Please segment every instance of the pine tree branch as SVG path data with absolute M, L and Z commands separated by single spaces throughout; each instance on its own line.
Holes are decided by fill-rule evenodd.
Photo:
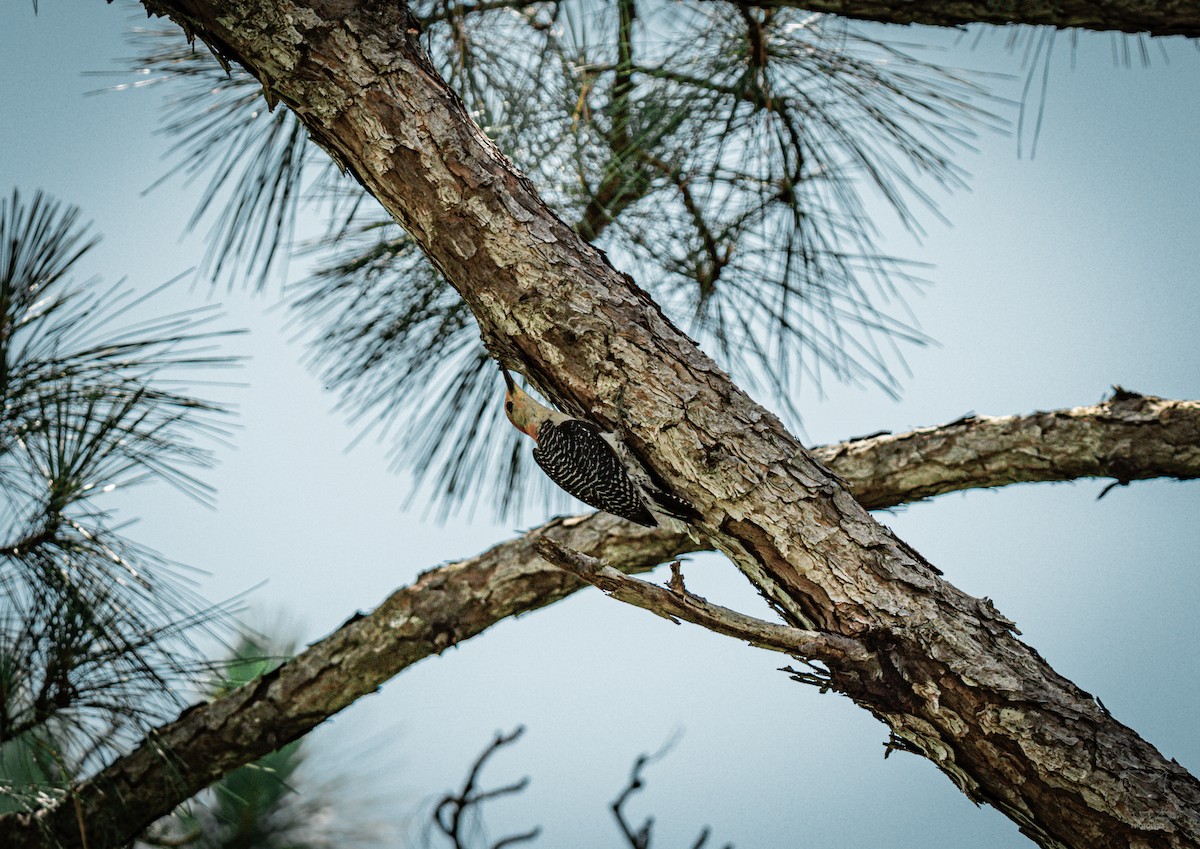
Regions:
M 903 3 L 883 2 L 876 0 L 754 0 L 744 5 L 769 8 L 790 6 L 857 19 L 896 24 L 916 24 L 938 26 L 962 26 L 975 23 L 1003 25 L 1014 24 L 1047 25 L 1059 28 L 1078 28 L 1102 31 L 1144 32 L 1155 36 L 1180 35 L 1200 37 L 1200 4 L 1192 0 L 1164 3 L 1141 0 L 1107 0 L 1103 2 L 1038 0 L 1019 3 L 1000 3 L 982 0 L 948 3 L 937 0 L 909 0 Z
M 594 191 L 576 226 L 577 231 L 586 241 L 595 241 L 624 209 L 645 197 L 651 189 L 650 180 L 641 167 L 640 148 L 631 131 L 631 101 L 634 95 L 633 27 L 637 12 L 634 0 L 618 0 L 617 64 L 613 68 L 614 77 L 607 111 L 609 127 L 604 136 L 610 152 L 603 179 Z
M 917 552 L 874 521 L 835 477 L 663 316 L 657 305 L 552 213 L 471 119 L 420 48 L 418 26 L 402 3 L 327 4 L 321 0 L 145 0 L 151 11 L 165 11 L 227 60 L 242 63 L 263 83 L 268 102 L 291 105 L 314 139 L 369 190 L 415 239 L 472 310 L 485 342 L 503 364 L 520 370 L 559 407 L 621 433 L 654 473 L 699 510 L 694 529 L 729 557 L 792 626 L 858 638 L 876 652 L 882 675 L 852 659 L 830 666 L 831 685 L 870 711 L 909 749 L 924 754 L 973 801 L 991 803 L 1044 847 L 1200 846 L 1200 782 L 1113 718 L 1089 695 L 1051 669 L 994 608 L 948 584 Z M 439 622 L 433 649 L 457 637 L 463 623 L 440 618 L 451 588 L 408 598 L 383 640 L 397 640 Z M 309 669 L 293 690 L 279 690 L 276 674 L 259 683 L 268 703 L 314 700 L 328 683 L 328 668 Z M 303 732 L 288 713 L 291 725 L 260 724 L 267 742 Z M 231 739 L 205 753 L 219 767 Z
M 508 9 L 518 12 L 523 12 L 541 6 L 549 5 L 549 0 L 479 0 L 479 2 L 466 2 L 440 3 L 426 13 L 415 16 L 423 28 L 436 23 L 456 18 L 460 19 L 475 14 L 483 14 L 502 9 Z
M 618 567 L 645 570 L 686 548 L 686 537 L 672 537 L 604 515 L 557 520 L 475 557 L 424 572 L 413 585 L 398 590 L 370 614 L 357 616 L 277 669 L 211 702 L 193 706 L 172 723 L 154 731 L 140 747 L 76 787 L 58 806 L 33 813 L 0 815 L 0 844 L 8 849 L 42 849 L 55 846 L 100 849 L 123 846 L 147 826 L 231 770 L 255 760 L 296 739 L 414 663 L 476 635 L 501 619 L 545 606 L 585 586 L 581 581 L 539 559 L 533 546 L 543 535 Z M 79 829 L 86 822 L 86 839 Z
M 549 605 L 587 585 L 539 559 L 537 546 L 549 540 L 627 574 L 641 573 L 699 547 L 685 535 L 644 528 L 601 514 L 555 520 L 475 557 L 425 572 L 414 585 L 399 590 L 372 613 L 351 620 L 268 676 L 212 702 L 192 707 L 134 751 L 76 789 L 91 849 L 122 845 L 148 824 L 226 773 L 302 735 L 360 697 L 370 693 L 411 664 L 476 635 L 498 621 Z M 1003 418 L 971 418 L 939 427 L 824 446 L 812 452 L 855 487 L 871 491 L 872 507 L 891 507 L 941 492 L 1002 484 L 996 469 L 1005 462 L 1021 462 L 1052 474 L 1039 480 L 1064 480 L 1081 444 L 1104 458 L 1098 475 L 1121 469 L 1132 478 L 1200 476 L 1200 402 L 1166 400 L 1124 393 L 1102 405 Z M 34 815 L 0 815 L 0 846 L 79 845 L 74 803 Z M 733 634 L 756 642 L 755 632 Z M 974 482 L 962 471 L 976 470 Z M 804 649 L 784 641 L 781 648 Z
M 832 468 L 847 483 L 859 502 L 872 510 L 959 490 L 1003 486 L 1015 483 L 1069 481 L 1092 477 L 1111 477 L 1118 483 L 1162 477 L 1184 480 L 1200 478 L 1200 401 L 1173 401 L 1116 389 L 1113 397 L 1097 405 L 1005 417 L 969 416 L 951 423 L 895 435 L 878 435 L 812 449 L 813 456 Z

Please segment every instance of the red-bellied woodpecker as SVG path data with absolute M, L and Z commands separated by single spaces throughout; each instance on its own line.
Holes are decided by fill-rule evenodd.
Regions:
M 518 387 L 508 372 L 501 368 L 506 384 L 505 413 L 516 428 L 534 439 L 533 457 L 550 478 L 567 493 L 591 506 L 645 526 L 655 527 L 660 524 L 655 514 L 686 520 L 695 518 L 698 514 L 690 504 L 650 483 L 649 476 L 628 457 L 623 459 L 616 449 L 615 439 L 590 422 L 574 418 L 539 403 Z

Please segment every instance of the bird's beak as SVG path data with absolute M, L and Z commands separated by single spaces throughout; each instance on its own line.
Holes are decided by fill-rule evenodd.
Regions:
M 538 427 L 535 422 L 531 420 L 536 404 L 517 386 L 511 374 L 501 366 L 501 370 L 505 380 L 507 388 L 505 400 L 505 413 L 509 420 L 517 429 L 536 440 Z

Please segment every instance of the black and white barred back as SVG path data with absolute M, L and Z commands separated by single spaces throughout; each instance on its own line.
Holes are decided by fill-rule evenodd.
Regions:
M 599 428 L 584 420 L 572 419 L 556 425 L 548 421 L 539 426 L 537 445 L 533 450 L 534 459 L 554 482 L 569 494 L 591 506 L 648 527 L 655 527 L 659 524 L 648 508 L 637 485 L 631 479 L 613 448 L 604 438 Z

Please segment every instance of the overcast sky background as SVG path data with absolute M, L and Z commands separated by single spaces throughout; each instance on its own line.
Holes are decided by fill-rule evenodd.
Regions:
M 720 845 L 962 849 L 1030 846 L 1014 825 L 991 809 L 977 809 L 928 762 L 902 753 L 883 761 L 886 728 L 844 699 L 791 682 L 776 670 L 783 658 L 633 610 L 590 590 L 421 663 L 311 734 L 317 778 L 354 775 L 345 790 L 370 802 L 353 813 L 391 825 L 388 846 L 419 836 L 420 805 L 458 782 L 493 732 L 527 724 L 525 740 L 496 759 L 484 779 L 497 785 L 529 773 L 533 781 L 523 797 L 488 810 L 492 837 L 541 823 L 541 846 L 620 847 L 608 809 L 636 756 L 683 732 L 672 753 L 646 772 L 647 786 L 630 811 L 657 816 L 657 847 L 686 846 L 707 823 Z M 1055 52 L 1037 158 L 1019 158 L 1013 137 L 984 136 L 977 155 L 963 157 L 973 188 L 943 200 L 949 228 L 931 220 L 922 245 L 898 237 L 889 248 L 932 266 L 933 287 L 911 305 L 937 346 L 911 351 L 903 399 L 831 384 L 799 396 L 809 444 L 944 422 L 970 412 L 1000 415 L 1095 403 L 1115 384 L 1165 397 L 1199 398 L 1200 263 L 1200 54 L 1179 38 L 1152 45 L 1151 67 L 1114 67 L 1110 35 L 1082 36 L 1073 64 L 1065 38 Z M 208 479 L 219 489 L 218 508 L 207 511 L 161 485 L 123 497 L 121 515 L 141 518 L 135 538 L 203 571 L 198 589 L 215 601 L 266 582 L 250 596 L 248 620 L 311 642 L 434 565 L 476 553 L 513 533 L 484 512 L 440 525 L 403 506 L 410 482 L 387 470 L 386 446 L 367 441 L 345 451 L 358 430 L 331 411 L 335 400 L 303 366 L 274 289 L 260 296 L 180 285 L 161 302 L 164 313 L 186 303 L 224 302 L 229 324 L 253 330 L 230 348 L 252 358 L 238 376 L 239 430 Z M 955 494 L 879 517 L 969 593 L 989 596 L 1057 670 L 1102 699 L 1114 715 L 1193 771 L 1200 770 L 1200 735 L 1195 718 L 1200 682 L 1200 483 L 1140 482 L 1096 500 L 1106 481 Z M 198 264 L 204 243 L 182 235 L 200 186 L 175 181 L 142 195 L 164 171 L 167 140 L 156 133 L 162 94 L 152 90 L 86 95 L 118 80 L 82 75 L 121 68 L 130 3 L 44 1 L 0 6 L 0 191 L 42 189 L 80 208 L 105 238 L 81 269 L 148 289 Z M 760 614 L 763 607 L 736 570 L 713 555 L 688 566 L 689 588 L 727 605 Z M 945 54 L 949 64 L 1015 73 L 1019 67 L 995 35 L 972 51 L 969 37 Z M 996 88 L 1018 98 L 1020 82 Z

